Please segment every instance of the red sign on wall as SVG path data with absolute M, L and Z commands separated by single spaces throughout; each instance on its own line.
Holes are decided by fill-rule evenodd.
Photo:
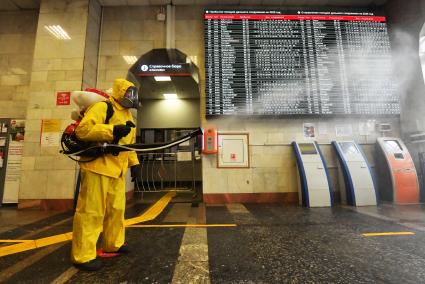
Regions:
M 70 100 L 71 92 L 67 91 L 65 92 L 57 92 L 56 103 L 56 105 L 70 105 Z

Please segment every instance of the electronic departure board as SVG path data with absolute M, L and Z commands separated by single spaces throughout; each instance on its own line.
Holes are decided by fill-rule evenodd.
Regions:
M 392 66 L 391 53 L 385 17 L 373 13 L 341 12 L 277 11 L 221 11 L 207 10 L 204 15 L 206 78 L 206 112 L 207 116 L 224 115 L 390 115 L 400 113 L 399 102 L 392 76 Z

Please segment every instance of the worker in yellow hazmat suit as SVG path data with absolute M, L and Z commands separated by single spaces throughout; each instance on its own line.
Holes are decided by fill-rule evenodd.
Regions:
M 75 266 L 83 270 L 99 270 L 103 264 L 96 256 L 96 245 L 99 235 L 103 230 L 103 251 L 125 253 L 129 251 L 125 241 L 124 213 L 125 209 L 125 179 L 127 168 L 140 164 L 134 151 L 129 152 L 121 152 L 117 155 L 109 154 L 101 156 L 90 162 L 80 163 L 81 173 L 81 187 L 73 223 L 72 260 Z M 138 99 L 137 90 L 132 83 L 124 79 L 116 79 L 113 84 L 113 90 L 110 99 L 114 112 L 107 125 L 105 122 L 108 105 L 103 102 L 99 102 L 88 108 L 76 131 L 77 136 L 81 141 L 102 142 L 119 142 L 119 144 L 129 144 L 134 143 L 135 135 L 135 130 L 130 108 L 138 108 Z

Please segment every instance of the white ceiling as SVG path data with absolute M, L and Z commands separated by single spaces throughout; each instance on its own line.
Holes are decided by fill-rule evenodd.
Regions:
M 387 0 L 98 0 L 102 6 L 129 6 L 152 5 L 166 5 L 171 3 L 174 5 L 215 5 L 220 6 L 224 5 L 241 6 L 339 6 L 362 7 L 375 4 L 378 5 L 386 4 Z M 40 5 L 40 0 L 0 0 L 0 11 L 9 11 L 31 9 L 38 9 Z

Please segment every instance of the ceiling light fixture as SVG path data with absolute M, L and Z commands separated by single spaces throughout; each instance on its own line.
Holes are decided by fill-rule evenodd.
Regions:
M 154 76 L 155 81 L 171 81 L 171 77 L 169 76 Z
M 123 57 L 127 64 L 131 65 L 135 63 L 137 61 L 137 57 L 135 56 L 123 56 Z
M 71 38 L 65 30 L 59 25 L 51 25 L 47 26 L 44 26 L 46 30 L 52 34 L 55 37 L 60 40 L 70 40 Z
M 171 94 L 163 94 L 164 98 L 168 100 L 175 99 L 179 98 L 177 96 L 177 94 L 173 93 L 169 93 Z

